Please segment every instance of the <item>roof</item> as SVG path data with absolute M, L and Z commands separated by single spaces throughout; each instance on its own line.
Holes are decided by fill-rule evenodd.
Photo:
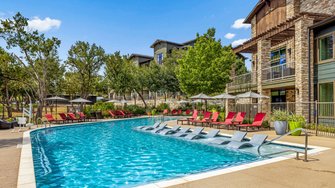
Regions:
M 158 39 L 149 47 L 154 48 L 154 46 L 160 43 L 167 43 L 172 44 L 178 46 L 184 46 L 194 42 L 196 39 L 190 40 L 183 43 L 178 43 L 170 41 Z
M 130 59 L 134 57 L 141 57 L 151 59 L 153 59 L 153 57 L 148 55 L 138 54 L 134 53 L 130 55 L 129 58 Z
M 257 12 L 267 3 L 265 2 L 270 0 L 259 0 L 259 1 L 252 10 L 249 14 L 244 21 L 244 23 L 248 23 L 250 24 L 252 19 Z
M 330 17 L 321 21 L 316 23 L 308 28 L 312 29 L 315 29 L 320 27 L 325 26 L 329 24 L 334 24 L 335 22 L 335 16 L 331 16 L 333 17 Z

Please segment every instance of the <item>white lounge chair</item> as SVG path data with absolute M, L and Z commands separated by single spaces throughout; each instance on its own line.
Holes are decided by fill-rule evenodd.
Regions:
M 198 127 L 194 129 L 195 130 L 190 133 L 186 135 L 185 134 L 185 139 L 187 139 L 191 140 L 197 136 L 200 136 L 198 135 L 202 134 L 202 132 L 204 128 L 202 127 Z
M 186 136 L 186 139 L 191 139 L 189 140 L 204 138 L 213 138 L 217 136 L 220 131 L 221 130 L 215 129 L 214 129 L 210 131 L 206 134 L 192 134 L 192 133 Z
M 260 134 L 257 134 L 253 135 L 253 136 L 250 141 L 246 142 L 231 141 L 227 146 L 228 147 L 236 149 L 240 149 L 244 147 L 257 147 L 264 143 L 266 140 L 268 136 L 266 135 Z
M 187 135 L 190 130 L 190 128 L 181 128 L 179 131 L 173 134 L 170 135 L 176 137 L 181 137 Z
M 244 139 L 247 134 L 247 132 L 236 131 L 232 137 L 230 138 L 217 138 L 214 140 L 210 142 L 210 143 L 222 145 L 224 144 L 228 144 L 229 142 L 234 141 L 240 142 Z
M 151 126 L 143 126 L 137 127 L 137 129 L 142 130 L 152 130 L 158 127 L 161 123 L 162 122 L 157 122 L 153 125 Z
M 165 129 L 159 132 L 159 134 L 164 135 L 176 133 L 180 128 L 182 126 L 176 125 L 172 128 L 170 129 Z
M 163 124 L 160 124 L 157 128 L 150 130 L 150 132 L 155 133 L 157 133 L 162 130 L 166 128 L 167 124 L 165 123 L 161 123 Z

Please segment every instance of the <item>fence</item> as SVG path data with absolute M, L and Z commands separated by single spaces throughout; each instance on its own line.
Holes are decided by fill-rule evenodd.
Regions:
M 335 137 L 335 102 L 320 102 L 314 101 L 316 102 L 293 102 L 275 103 L 271 103 L 263 104 L 257 103 L 247 104 L 249 103 L 240 104 L 238 103 L 234 105 L 233 109 L 236 111 L 241 111 L 246 112 L 246 118 L 252 119 L 258 112 L 265 112 L 270 115 L 274 110 L 281 110 L 286 111 L 291 114 L 296 114 L 303 115 L 306 119 L 306 128 L 312 133 L 322 136 L 330 136 Z

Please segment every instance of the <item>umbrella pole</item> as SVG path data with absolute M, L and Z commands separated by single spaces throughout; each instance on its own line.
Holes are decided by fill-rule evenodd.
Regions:
M 56 110 L 56 115 L 55 116 L 57 121 L 57 99 L 56 101 L 56 108 L 55 112 Z

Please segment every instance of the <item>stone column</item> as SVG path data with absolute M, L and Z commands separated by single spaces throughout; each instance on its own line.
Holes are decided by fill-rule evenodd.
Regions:
M 262 85 L 262 81 L 264 76 L 265 77 L 267 73 L 262 70 L 270 67 L 270 55 L 271 41 L 269 40 L 259 40 L 257 44 L 257 89 L 258 93 L 269 96 L 270 98 L 270 91 L 268 90 L 263 90 Z M 269 110 L 269 105 L 270 99 L 261 99 L 257 102 L 259 102 L 259 106 L 263 106 L 262 107 L 261 111 L 266 112 L 268 113 L 270 109 Z
M 308 101 L 309 97 L 308 78 L 308 27 L 313 24 L 313 20 L 307 17 L 301 17 L 295 24 L 295 72 L 296 78 L 295 82 L 296 94 L 296 113 L 300 115 L 304 115 L 307 119 L 309 114 Z M 313 71 L 311 66 L 311 68 L 311 74 Z M 313 91 L 313 87 L 311 87 L 311 91 Z M 312 78 L 311 81 L 313 83 Z M 313 62 L 310 63 L 313 64 Z M 312 100 L 312 95 L 311 98 Z

